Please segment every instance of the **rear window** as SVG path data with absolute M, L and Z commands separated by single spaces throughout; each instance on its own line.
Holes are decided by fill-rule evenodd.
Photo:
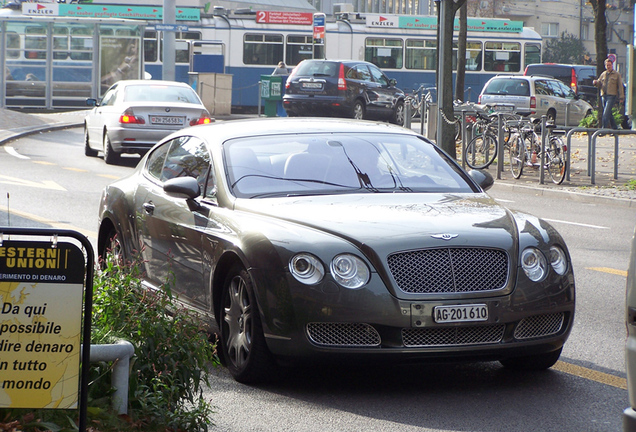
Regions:
M 530 96 L 529 82 L 525 80 L 515 79 L 492 79 L 484 89 L 483 94 L 496 95 Z
M 330 77 L 337 77 L 339 72 L 339 67 L 340 63 L 336 62 L 322 61 L 302 61 L 297 67 L 297 69 L 294 74 L 296 76 Z
M 572 68 L 570 67 L 557 66 L 543 65 L 529 65 L 527 68 L 526 75 L 539 75 L 553 77 L 561 81 L 569 84 L 571 80 L 572 72 Z

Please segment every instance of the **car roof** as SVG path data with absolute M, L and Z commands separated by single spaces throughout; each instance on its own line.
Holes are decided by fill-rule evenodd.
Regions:
M 175 133 L 174 136 L 185 135 L 189 134 L 204 137 L 212 136 L 222 142 L 231 139 L 268 135 L 326 133 L 385 133 L 409 135 L 419 135 L 414 132 L 403 127 L 382 122 L 364 121 L 350 119 L 324 118 L 259 118 L 257 119 L 249 119 L 217 122 L 206 125 L 200 125 L 188 128 Z
M 560 68 L 573 68 L 577 70 L 588 68 L 595 69 L 597 68 L 593 65 L 579 65 L 571 64 L 551 63 L 536 63 L 527 65 L 527 69 L 541 68 L 542 67 L 551 68 L 555 67 Z

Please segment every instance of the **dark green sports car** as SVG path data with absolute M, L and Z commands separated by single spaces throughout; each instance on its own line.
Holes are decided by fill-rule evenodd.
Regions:
M 383 123 L 334 119 L 259 119 L 223 122 L 183 129 L 162 140 L 143 157 L 133 174 L 106 187 L 100 204 L 99 254 L 113 253 L 130 260 L 138 252 L 145 267 L 145 286 L 157 289 L 172 273 L 179 300 L 203 313 L 220 337 L 220 353 L 235 379 L 247 383 L 267 378 L 279 359 L 366 357 L 376 359 L 499 361 L 506 367 L 542 369 L 551 367 L 557 360 L 573 324 L 575 305 L 574 277 L 568 249 L 558 232 L 544 220 L 504 208 L 483 192 L 494 183 L 490 175 L 480 170 L 467 173 L 434 144 L 408 129 Z

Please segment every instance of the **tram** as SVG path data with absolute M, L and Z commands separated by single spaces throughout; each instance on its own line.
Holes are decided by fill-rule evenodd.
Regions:
M 434 87 L 436 82 L 437 52 L 436 17 L 420 17 L 403 15 L 342 13 L 326 20 L 324 38 L 315 41 L 311 13 L 296 12 L 302 19 L 274 22 L 263 19 L 263 12 L 240 11 L 228 12 L 217 7 L 212 14 L 201 14 L 200 19 L 178 22 L 183 30 L 176 32 L 175 76 L 177 81 L 190 82 L 194 73 L 209 72 L 232 75 L 231 105 L 233 111 L 254 111 L 259 103 L 259 82 L 262 75 L 269 75 L 281 60 L 291 69 L 304 59 L 313 58 L 365 60 L 376 64 L 405 91 L 414 90 L 421 86 Z M 70 25 L 46 27 L 26 24 L 20 31 L 3 31 L 4 58 L 0 58 L 5 74 L 0 94 L 7 98 L 7 106 L 30 106 L 29 101 L 41 97 L 43 91 L 56 92 L 72 102 L 83 103 L 84 97 L 99 97 L 105 89 L 104 77 L 111 73 L 113 79 L 136 78 L 145 74 L 153 79 L 162 79 L 162 44 L 164 33 L 159 21 L 140 20 L 137 28 L 126 22 L 99 25 L 107 35 L 99 38 L 78 19 Z M 522 74 L 527 64 L 541 62 L 542 40 L 538 33 L 517 21 L 469 18 L 469 28 L 467 40 L 465 91 L 467 100 L 475 101 L 485 82 L 496 74 Z M 99 58 L 92 53 L 93 44 L 102 38 L 111 49 L 100 51 Z M 35 82 L 47 82 L 47 74 L 52 74 L 54 82 L 62 82 L 50 91 Z M 106 54 L 117 57 L 107 62 L 112 71 L 102 64 Z M 203 53 L 209 60 L 203 66 L 195 60 Z M 99 62 L 100 71 L 90 74 L 93 69 Z M 457 67 L 454 56 L 453 71 Z

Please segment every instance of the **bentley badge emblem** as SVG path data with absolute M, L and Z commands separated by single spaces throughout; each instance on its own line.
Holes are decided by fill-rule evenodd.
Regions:
M 168 107 L 166 108 L 165 109 L 166 112 L 170 112 L 171 110 L 172 109 Z
M 435 234 L 431 235 L 432 238 L 445 240 L 447 241 L 457 237 L 458 235 L 459 234 L 454 234 L 445 233 L 441 234 Z

